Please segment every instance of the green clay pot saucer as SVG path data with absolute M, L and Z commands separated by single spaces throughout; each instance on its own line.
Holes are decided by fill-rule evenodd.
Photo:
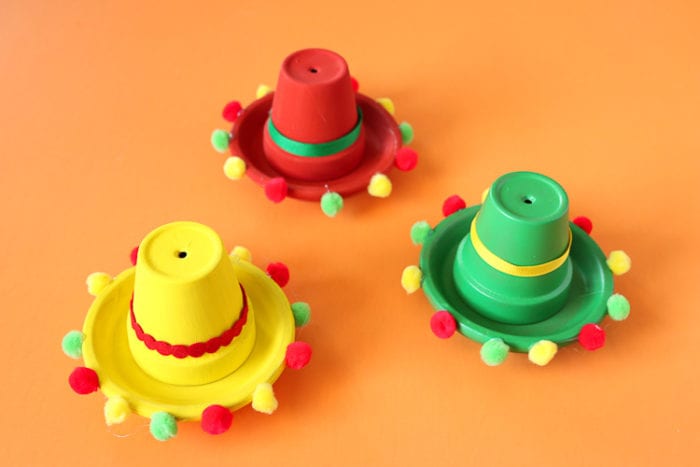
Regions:
M 596 350 L 605 344 L 605 332 L 599 324 L 607 314 L 614 320 L 623 320 L 628 316 L 630 307 L 626 297 L 613 293 L 613 275 L 625 274 L 632 266 L 629 257 L 621 250 L 612 251 L 607 258 L 591 236 L 592 222 L 583 216 L 568 220 L 568 195 L 557 182 L 543 175 L 531 172 L 515 172 L 499 177 L 482 196 L 482 204 L 467 208 L 464 200 L 455 195 L 446 199 L 442 209 L 445 219 L 432 229 L 426 221 L 419 221 L 411 228 L 411 241 L 422 248 L 418 265 L 407 266 L 402 272 L 401 285 L 409 295 L 421 288 L 436 311 L 430 322 L 434 334 L 441 338 L 451 337 L 456 331 L 482 344 L 481 358 L 489 366 L 501 364 L 510 351 L 526 352 L 530 361 L 541 366 L 550 362 L 560 346 L 576 340 L 587 350 Z
M 527 352 L 532 345 L 542 340 L 548 340 L 562 345 L 575 341 L 583 326 L 589 323 L 599 323 L 606 314 L 606 303 L 613 291 L 613 276 L 606 263 L 606 257 L 594 241 L 582 230 L 572 224 L 573 241 L 570 255 L 573 267 L 573 278 L 567 303 L 559 312 L 541 322 L 519 325 L 502 323 L 485 317 L 471 308 L 458 292 L 453 275 L 454 261 L 459 244 L 469 231 L 473 219 L 481 207 L 474 206 L 456 212 L 440 222 L 426 238 L 420 257 L 420 268 L 423 274 L 422 289 L 435 309 L 449 311 L 457 321 L 458 329 L 463 335 L 482 344 L 493 338 L 500 338 L 514 351 Z

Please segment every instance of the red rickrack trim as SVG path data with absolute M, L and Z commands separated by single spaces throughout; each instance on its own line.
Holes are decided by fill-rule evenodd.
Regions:
M 179 344 L 174 345 L 164 341 L 158 341 L 151 335 L 144 332 L 142 326 L 137 322 L 133 309 L 133 294 L 130 303 L 130 315 L 131 325 L 137 337 L 151 350 L 155 350 L 164 356 L 170 355 L 181 359 L 189 356 L 195 358 L 200 357 L 206 353 L 215 353 L 222 347 L 228 346 L 232 341 L 236 337 L 240 334 L 247 321 L 248 311 L 247 297 L 244 288 L 240 286 L 243 302 L 239 317 L 228 330 L 224 331 L 221 335 L 212 338 L 205 342 L 199 342 L 187 345 Z

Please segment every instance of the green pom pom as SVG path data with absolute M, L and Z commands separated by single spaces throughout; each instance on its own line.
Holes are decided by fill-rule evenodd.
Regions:
M 228 149 L 230 140 L 229 133 L 223 130 L 218 129 L 214 130 L 211 136 L 211 143 L 215 150 L 221 153 L 225 153 Z
M 291 305 L 291 309 L 294 317 L 296 326 L 298 327 L 305 326 L 310 320 L 311 314 L 311 310 L 309 304 L 305 302 L 296 302 Z
M 341 195 L 337 193 L 333 192 L 326 192 L 321 198 L 320 203 L 322 211 L 329 217 L 335 217 L 338 213 L 343 207 L 343 199 Z
M 155 439 L 161 441 L 166 441 L 176 435 L 178 430 L 175 418 L 170 414 L 166 412 L 156 412 L 152 414 L 150 424 L 150 432 Z
M 509 347 L 501 338 L 492 338 L 482 345 L 480 353 L 482 361 L 489 366 L 496 366 L 502 364 L 506 358 L 509 352 Z
M 411 143 L 414 138 L 414 131 L 411 125 L 407 122 L 402 122 L 399 126 L 402 138 L 402 142 L 406 145 Z
M 607 311 L 612 320 L 619 321 L 625 320 L 629 316 L 630 312 L 630 303 L 623 295 L 619 294 L 612 294 L 607 301 Z
M 417 221 L 412 227 L 410 232 L 410 236 L 412 241 L 414 245 L 422 245 L 429 234 L 432 230 L 428 222 L 424 221 Z
M 82 354 L 82 350 L 83 336 L 82 332 L 76 330 L 72 330 L 67 333 L 63 338 L 62 343 L 62 349 L 65 354 L 69 357 L 75 359 L 81 358 Z

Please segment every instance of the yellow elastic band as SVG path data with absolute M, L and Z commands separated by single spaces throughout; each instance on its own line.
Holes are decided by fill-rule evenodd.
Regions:
M 553 260 L 540 264 L 528 266 L 520 266 L 510 263 L 499 257 L 492 252 L 483 244 L 478 235 L 476 227 L 478 215 L 472 221 L 470 235 L 473 247 L 479 256 L 490 266 L 499 271 L 509 275 L 521 277 L 534 277 L 547 274 L 559 268 L 568 258 L 572 242 L 572 236 L 571 229 L 569 229 L 569 239 L 567 247 L 563 254 Z

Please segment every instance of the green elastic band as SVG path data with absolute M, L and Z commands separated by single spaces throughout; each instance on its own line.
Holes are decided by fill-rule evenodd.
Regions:
M 358 119 L 356 124 L 350 132 L 339 138 L 334 140 L 322 143 L 304 143 L 289 138 L 283 135 L 274 125 L 271 118 L 268 118 L 268 128 L 271 139 L 276 145 L 285 151 L 296 156 L 311 157 L 321 157 L 336 154 L 346 149 L 351 146 L 356 142 L 361 130 L 363 115 L 361 110 L 358 106 Z

